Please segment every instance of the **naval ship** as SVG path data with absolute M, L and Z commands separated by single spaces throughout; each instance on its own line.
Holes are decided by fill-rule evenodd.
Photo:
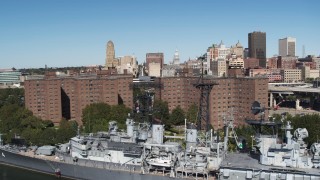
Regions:
M 213 139 L 213 134 L 210 135 L 211 139 L 204 141 L 201 140 L 194 125 L 189 125 L 185 132 L 186 148 L 183 148 L 181 143 L 169 141 L 164 142 L 164 124 L 136 123 L 129 115 L 126 121 L 127 128 L 125 132 L 119 131 L 117 122 L 113 121 L 109 122 L 109 130 L 105 132 L 92 133 L 84 135 L 79 134 L 75 137 L 71 138 L 69 142 L 55 146 L 31 147 L 20 147 L 12 145 L 4 145 L 0 137 L 0 163 L 6 164 L 44 173 L 53 174 L 57 176 L 76 179 L 129 179 L 136 180 L 194 179 L 198 178 L 209 179 L 214 176 L 214 171 L 218 170 L 218 165 L 222 160 L 222 152 L 219 156 L 219 152 L 223 149 Z
M 298 128 L 291 134 L 293 128 L 289 121 L 283 126 L 277 122 L 265 120 L 247 120 L 248 124 L 256 129 L 255 141 L 256 141 L 255 151 L 250 153 L 228 152 L 229 130 L 231 129 L 234 137 L 233 119 L 224 122 L 224 137 L 220 138 L 211 129 L 207 132 L 198 131 L 195 125 L 185 123 L 185 131 L 184 136 L 180 137 L 185 143 L 180 143 L 168 139 L 177 137 L 164 136 L 164 124 L 136 123 L 129 115 L 126 121 L 126 132 L 119 130 L 116 121 L 109 122 L 109 131 L 82 135 L 79 133 L 67 143 L 54 146 L 46 146 L 37 148 L 8 145 L 3 145 L 0 137 L 0 163 L 11 165 L 31 170 L 74 179 L 129 179 L 134 180 L 199 179 L 263 179 L 267 180 L 280 179 L 302 180 L 307 179 L 320 179 L 320 143 L 314 143 L 309 150 L 303 140 L 308 136 L 308 131 L 303 128 Z M 277 129 L 282 128 L 286 137 L 284 143 L 278 139 Z

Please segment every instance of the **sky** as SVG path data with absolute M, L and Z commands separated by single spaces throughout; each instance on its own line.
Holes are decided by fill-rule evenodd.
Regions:
M 235 44 L 239 41 L 244 47 L 248 47 L 248 33 L 255 31 L 267 32 L 267 56 L 271 57 L 278 53 L 278 39 L 289 36 L 297 38 L 296 55 L 302 56 L 302 46 L 305 46 L 305 54 L 320 56 L 320 20 L 319 0 L 244 0 L 240 1 L 236 0 L 223 1 L 213 0 L 121 0 L 38 0 L 0 0 L 0 68 L 27 68 L 54 67 L 63 67 L 97 65 L 104 65 L 106 56 L 106 44 L 110 39 L 114 42 L 116 56 L 135 55 L 139 63 L 145 62 L 146 53 L 155 52 L 164 52 L 165 63 L 172 61 L 176 48 L 179 52 L 181 62 L 198 57 L 205 53 L 208 47 L 221 41 L 228 47 Z

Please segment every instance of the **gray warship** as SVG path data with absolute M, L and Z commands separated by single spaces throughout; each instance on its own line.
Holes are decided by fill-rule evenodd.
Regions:
M 92 133 L 83 135 L 79 133 L 67 143 L 54 146 L 46 146 L 37 148 L 3 145 L 0 137 L 0 163 L 6 164 L 41 172 L 76 179 L 125 179 L 140 180 L 149 179 L 153 180 L 178 179 L 288 179 L 296 180 L 305 179 L 320 179 L 320 143 L 314 143 L 309 151 L 303 141 L 308 135 L 307 129 L 299 128 L 291 134 L 293 128 L 289 121 L 282 127 L 286 135 L 286 141 L 280 143 L 276 129 L 282 124 L 271 121 L 257 120 L 248 120 L 248 124 L 252 125 L 258 131 L 255 137 L 256 145 L 256 153 L 250 153 L 228 152 L 229 135 L 232 134 L 238 144 L 236 135 L 234 131 L 232 118 L 225 122 L 225 134 L 222 140 L 211 130 L 204 132 L 197 129 L 196 125 L 185 123 L 185 132 L 183 137 L 170 137 L 164 135 L 164 124 L 136 123 L 129 115 L 126 121 L 126 131 L 119 131 L 116 121 L 111 121 L 107 132 Z M 169 138 L 182 138 L 185 143 L 172 142 Z M 263 128 L 269 129 L 273 133 L 267 133 Z
M 183 148 L 181 144 L 176 142 L 164 141 L 164 125 L 160 124 L 140 123 L 135 123 L 133 119 L 128 117 L 126 121 L 127 128 L 125 132 L 118 130 L 117 122 L 113 121 L 109 122 L 109 128 L 108 132 L 100 132 L 93 134 L 80 135 L 80 133 L 75 137 L 71 138 L 69 142 L 55 146 L 33 147 L 21 147 L 10 145 L 3 145 L 1 139 L 0 152 L 0 163 L 7 164 L 40 172 L 47 173 L 74 179 L 132 179 L 136 180 L 151 179 L 191 179 L 198 178 L 209 179 L 215 176 L 213 172 L 218 170 L 216 158 L 220 156 L 219 164 L 222 160 L 222 155 L 218 155 L 222 148 L 215 144 L 211 133 L 211 138 L 201 142 L 196 129 L 194 125 L 189 125 L 185 130 L 186 148 Z
M 253 114 L 261 114 L 260 120 L 247 120 L 247 123 L 255 129 L 256 133 L 252 138 L 255 142 L 255 150 L 249 153 L 227 153 L 219 168 L 219 174 L 217 175 L 218 179 L 255 179 L 276 180 L 281 179 L 296 180 L 315 179 L 320 180 L 320 143 L 316 142 L 311 145 L 309 150 L 307 148 L 307 144 L 302 140 L 308 137 L 308 132 L 306 128 L 297 128 L 292 135 L 291 132 L 293 128 L 290 121 L 285 121 L 286 112 L 282 114 L 281 122 L 276 122 L 273 120 L 264 120 L 264 113 L 265 109 L 261 107 L 258 102 L 254 102 L 252 108 Z M 282 129 L 284 133 L 284 141 L 279 138 L 278 129 Z

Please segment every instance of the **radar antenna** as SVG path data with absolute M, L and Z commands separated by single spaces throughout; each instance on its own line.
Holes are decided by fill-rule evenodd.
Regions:
M 252 114 L 256 115 L 260 114 L 260 118 L 262 118 L 259 120 L 263 120 L 264 118 L 265 113 L 263 112 L 265 112 L 265 108 L 263 107 L 261 107 L 261 105 L 258 101 L 254 101 L 251 107 L 251 110 Z

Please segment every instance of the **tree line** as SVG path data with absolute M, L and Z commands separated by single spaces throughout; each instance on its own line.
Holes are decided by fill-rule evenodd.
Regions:
M 63 119 L 58 127 L 55 127 L 52 121 L 48 120 L 43 120 L 33 115 L 31 111 L 25 108 L 24 103 L 24 89 L 16 88 L 14 89 L 9 88 L 5 89 L 0 89 L 0 132 L 5 143 L 11 143 L 13 139 L 19 136 L 24 139 L 27 145 L 53 145 L 59 143 L 67 142 L 70 138 L 76 135 L 78 124 L 74 121 L 67 121 Z
M 83 110 L 82 119 L 83 119 L 84 131 L 87 133 L 91 132 L 104 131 L 108 131 L 108 123 L 111 121 L 117 121 L 120 129 L 124 129 L 126 127 L 125 123 L 129 113 L 131 113 L 131 117 L 135 118 L 135 122 L 148 121 L 148 117 L 143 117 L 142 112 L 136 112 L 134 115 L 132 110 L 122 105 L 111 106 L 105 103 L 96 103 L 89 105 Z M 189 111 L 185 113 L 179 106 L 174 109 L 169 113 L 168 103 L 160 100 L 155 100 L 153 107 L 152 117 L 151 118 L 161 122 L 164 124 L 166 129 L 170 129 L 174 126 L 185 124 L 184 123 L 186 117 L 190 123 L 189 119 L 195 122 L 197 114 L 197 106 L 195 105 L 190 106 Z M 148 116 L 149 114 L 144 115 Z
M 12 138 L 18 135 L 24 138 L 29 145 L 45 145 L 49 144 L 53 145 L 57 143 L 63 143 L 69 141 L 69 139 L 77 134 L 78 124 L 72 120 L 69 121 L 62 119 L 59 126 L 55 126 L 50 120 L 44 120 L 32 115 L 34 114 L 24 107 L 24 89 L 9 89 L 0 89 L 0 131 L 6 143 L 10 143 Z M 129 108 L 128 108 L 123 105 L 118 105 L 112 106 L 105 103 L 94 103 L 84 108 L 82 113 L 83 125 L 80 129 L 83 132 L 88 133 L 100 131 L 108 131 L 108 126 L 110 121 L 117 121 L 120 129 L 125 129 L 125 122 L 128 114 L 134 112 Z M 162 122 L 167 130 L 175 126 L 183 125 L 185 118 L 190 122 L 196 123 L 198 110 L 198 106 L 194 104 L 190 106 L 186 112 L 179 106 L 173 109 L 170 114 L 167 101 L 155 100 L 153 104 L 152 114 L 151 118 Z M 320 115 L 316 114 L 311 115 L 287 115 L 285 121 L 291 121 L 294 128 L 306 128 L 309 133 L 309 137 L 304 140 L 310 146 L 313 142 L 317 142 L 319 140 L 320 130 Z M 236 129 L 237 135 L 243 139 L 250 143 L 251 137 L 254 133 L 253 129 L 249 126 L 242 126 L 237 128 Z M 274 115 L 274 121 L 280 121 L 282 115 Z M 138 120 L 143 118 L 138 112 L 134 117 Z M 283 132 L 279 132 L 280 136 Z M 291 132 L 293 133 L 295 129 Z

